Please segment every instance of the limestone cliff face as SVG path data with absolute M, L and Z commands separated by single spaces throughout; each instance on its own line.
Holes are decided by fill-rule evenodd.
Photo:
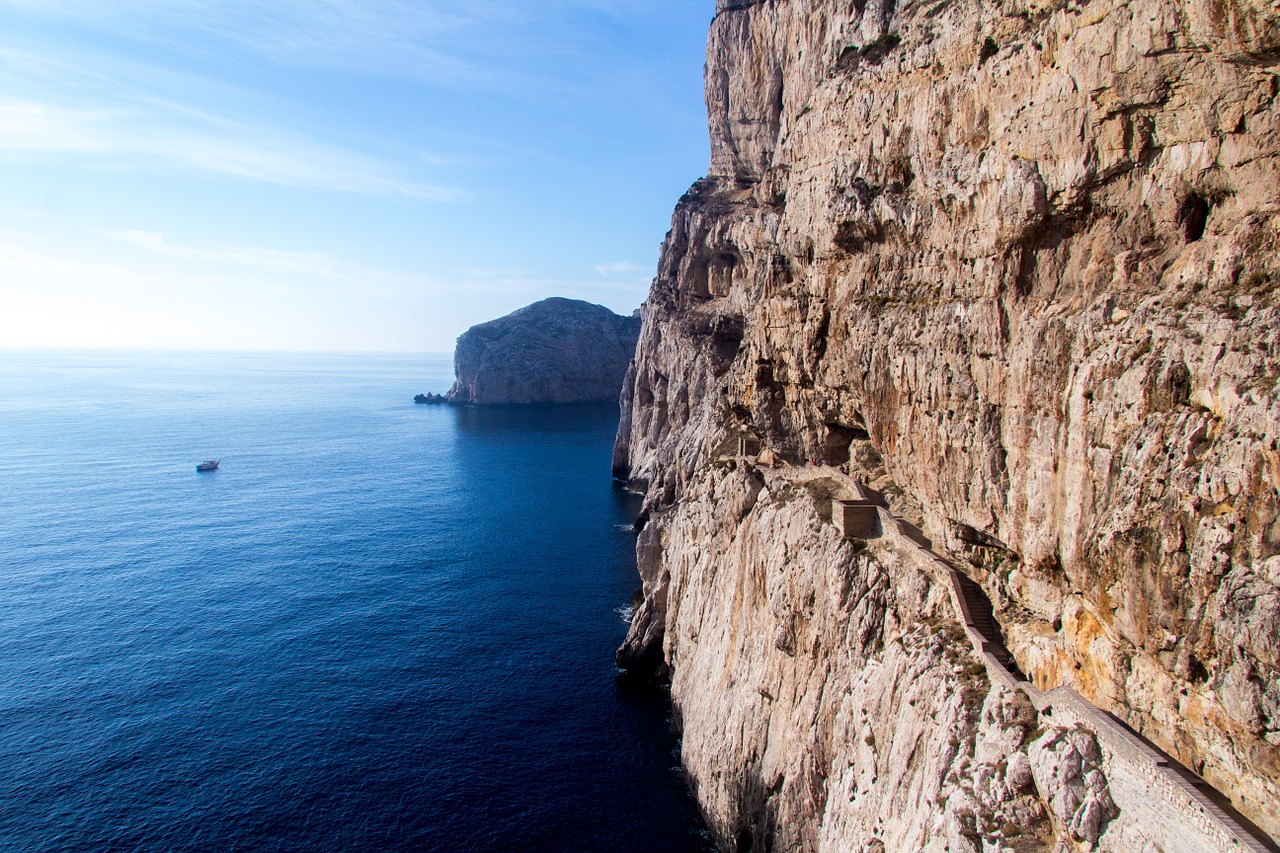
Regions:
M 447 395 L 447 402 L 457 404 L 616 403 L 623 378 L 635 349 L 640 323 L 639 318 L 618 316 L 607 308 L 584 301 L 553 297 L 522 308 L 504 317 L 472 327 L 458 338 L 455 353 L 455 383 Z
M 992 786 L 953 772 L 956 754 L 976 768 L 983 730 L 1028 758 L 1070 746 L 1015 734 L 1029 724 L 978 671 L 968 675 L 924 575 L 916 579 L 874 548 L 848 556 L 816 526 L 821 505 L 721 467 L 725 440 L 744 433 L 779 465 L 848 464 L 985 588 L 1019 666 L 1041 689 L 1066 683 L 1195 770 L 1271 836 L 1280 837 L 1280 154 L 1280 8 L 1270 0 L 921 1 L 721 0 L 709 37 L 706 89 L 712 145 L 710 171 L 677 205 L 626 386 L 614 472 L 647 488 L 639 553 L 646 596 L 621 659 L 667 667 L 685 731 L 685 761 L 711 822 L 726 842 L 787 838 L 776 849 L 907 848 L 943 824 L 978 847 L 1081 843 L 1044 789 L 1033 809 L 1023 776 Z M 1102 804 L 1093 808 L 1103 849 L 1176 849 Z M 917 795 L 898 803 L 884 754 L 905 749 Z M 1026 830 L 1016 843 L 991 834 L 1012 807 Z
M 1048 849 L 1053 824 L 1035 792 L 1027 748 L 1037 715 L 1025 698 L 992 685 L 949 616 L 945 590 L 900 550 L 880 541 L 863 548 L 842 540 L 821 517 L 830 482 L 790 478 L 731 461 L 703 468 L 679 503 L 653 517 L 641 535 L 644 542 L 662 541 L 643 563 L 666 606 L 666 660 L 671 668 L 672 692 L 682 728 L 682 761 L 712 830 L 728 849 L 917 851 L 976 850 L 966 845 L 1013 822 L 1026 849 Z

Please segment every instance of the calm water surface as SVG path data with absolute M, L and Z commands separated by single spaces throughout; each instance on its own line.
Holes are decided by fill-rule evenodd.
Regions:
M 412 394 L 448 388 L 448 357 L 34 353 L 0 352 L 0 849 L 7 851 L 574 850 L 692 851 L 710 848 L 677 769 L 677 746 L 664 696 L 617 682 L 611 654 L 626 630 L 617 612 L 636 584 L 629 522 L 637 507 L 607 476 L 617 413 L 593 408 L 476 410 L 412 405 Z M 193 465 L 206 457 L 222 457 L 221 471 L 196 475 Z

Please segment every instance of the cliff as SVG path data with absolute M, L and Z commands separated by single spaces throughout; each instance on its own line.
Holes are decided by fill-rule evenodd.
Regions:
M 607 308 L 583 301 L 554 297 L 529 305 L 501 318 L 477 325 L 458 336 L 455 352 L 455 382 L 446 396 L 447 402 L 455 404 L 616 403 L 627 368 L 635 349 L 640 323 L 639 318 L 618 316 Z
M 646 490 L 638 554 L 645 596 L 619 661 L 670 676 L 689 780 L 725 848 L 865 850 L 1228 850 L 1214 828 L 1216 802 L 1280 838 L 1280 122 L 1280 10 L 1269 0 L 1000 1 L 721 0 L 708 42 L 706 89 L 712 152 L 709 173 L 679 201 L 646 307 L 636 357 L 627 375 L 613 470 Z M 829 502 L 860 483 L 884 496 L 889 516 L 921 526 L 941 558 L 973 581 L 994 607 L 995 642 L 1013 655 L 1007 673 L 975 644 L 939 574 L 917 567 L 910 543 L 881 535 L 845 540 L 831 524 Z M 1187 768 L 1184 797 L 1132 762 L 1166 763 L 1153 746 Z

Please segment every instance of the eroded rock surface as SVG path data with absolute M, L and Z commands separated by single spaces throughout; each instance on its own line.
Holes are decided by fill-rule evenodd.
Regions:
M 616 315 L 607 308 L 584 301 L 552 297 L 522 308 L 504 317 L 474 326 L 459 336 L 455 351 L 455 383 L 446 396 L 451 404 L 615 403 L 634 352 L 640 324 L 638 317 Z
M 1031 768 L 1038 788 L 1044 795 L 1053 814 L 1074 840 L 1096 843 L 1106 826 L 1118 813 L 1107 786 L 1101 750 L 1094 735 L 1083 728 L 1071 729 L 1054 728 L 1034 742 L 1030 751 Z
M 626 649 L 643 649 L 651 618 L 663 618 L 665 658 L 682 735 L 682 761 L 712 829 L 727 846 L 742 849 L 981 851 L 1017 839 L 1016 850 L 1049 852 L 1055 834 L 1050 817 L 1036 793 L 1027 747 L 1037 715 L 1025 696 L 992 683 L 953 619 L 949 592 L 907 553 L 878 540 L 857 544 L 842 539 L 824 514 L 840 486 L 820 477 L 792 476 L 730 460 L 703 467 L 683 500 L 646 526 L 661 538 L 661 547 L 643 547 L 640 558 L 655 612 L 637 615 Z
M 1039 788 L 1015 843 L 982 832 L 1023 793 L 950 799 L 967 784 L 946 774 L 978 723 L 939 697 L 959 695 L 974 714 L 993 689 L 980 677 L 945 676 L 935 659 L 959 655 L 943 629 L 940 651 L 920 632 L 941 613 L 873 548 L 852 556 L 809 526 L 813 511 L 713 465 L 727 442 L 743 435 L 781 465 L 847 464 L 956 559 L 987 590 L 1019 666 L 1043 688 L 1067 683 L 1202 775 L 1266 832 L 1280 838 L 1280 121 L 1280 10 L 1272 0 L 1005 0 L 999 3 L 802 0 L 721 0 L 709 37 L 706 88 L 712 148 L 710 172 L 679 201 L 647 306 L 634 367 L 628 372 L 614 472 L 647 488 L 642 560 L 646 597 L 629 640 L 632 654 L 668 665 L 686 736 L 685 761 L 713 825 L 724 842 L 784 837 L 774 849 L 904 849 L 948 821 L 979 850 L 1052 842 L 1115 849 L 1180 849 L 1087 792 L 1069 817 Z M 938 690 L 903 736 L 916 745 L 905 789 L 930 794 L 903 803 L 880 756 L 902 747 L 876 720 L 907 714 L 915 680 Z M 876 749 L 854 725 L 865 709 Z M 845 804 L 853 778 L 862 779 L 856 807 Z

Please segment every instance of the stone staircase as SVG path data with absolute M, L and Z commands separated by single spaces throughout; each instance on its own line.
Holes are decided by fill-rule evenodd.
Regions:
M 983 639 L 984 650 L 992 655 L 1006 671 L 1024 681 L 1026 680 L 1005 644 L 1000 626 L 994 615 L 994 610 L 990 601 L 979 585 L 967 576 L 957 572 L 953 582 L 958 591 L 957 596 L 966 625 L 973 628 Z
M 1040 712 L 1062 725 L 1083 725 L 1093 732 L 1112 759 L 1114 767 L 1140 788 L 1146 796 L 1172 810 L 1197 830 L 1198 840 L 1183 839 L 1184 849 L 1225 853 L 1280 853 L 1280 847 L 1232 806 L 1229 799 L 1108 712 L 1094 706 L 1066 685 L 1042 692 L 1027 679 L 1008 650 L 990 600 L 978 584 L 932 550 L 932 543 L 919 529 L 889 512 L 882 497 L 859 481 L 832 470 L 826 472 L 840 479 L 857 498 L 833 501 L 832 520 L 845 538 L 891 538 L 923 560 L 934 575 L 940 573 L 948 580 L 954 606 L 976 651 L 985 659 L 990 677 L 1025 693 Z

